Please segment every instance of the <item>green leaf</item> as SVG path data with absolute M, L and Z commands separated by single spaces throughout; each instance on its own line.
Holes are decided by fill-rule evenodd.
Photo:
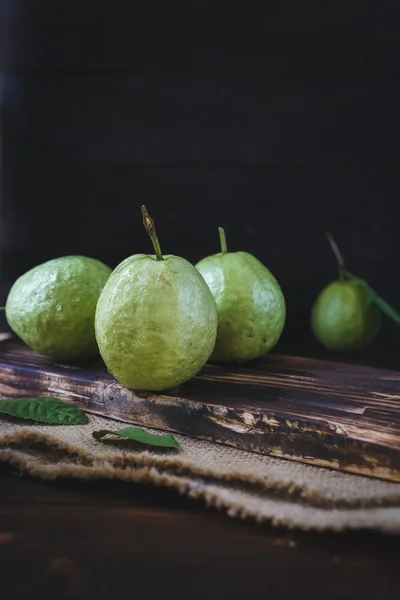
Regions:
M 157 435 L 149 433 L 142 429 L 138 428 L 126 428 L 119 430 L 104 430 L 94 431 L 92 435 L 98 441 L 108 434 L 123 437 L 145 445 L 163 447 L 176 448 L 176 449 L 180 448 L 180 444 L 176 440 L 172 434 Z
M 398 325 L 400 326 L 400 316 L 395 309 L 388 304 L 365 280 L 359 279 L 360 283 L 363 285 L 364 289 L 368 296 L 381 310 L 385 314 L 390 318 Z
M 84 424 L 88 422 L 88 417 L 82 410 L 63 401 L 54 397 L 35 397 L 31 398 L 16 398 L 0 399 L 0 412 L 9 415 L 38 422 L 67 425 L 73 425 Z

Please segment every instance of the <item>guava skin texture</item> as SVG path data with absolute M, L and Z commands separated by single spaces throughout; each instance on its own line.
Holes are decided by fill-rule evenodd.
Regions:
M 12 330 L 32 349 L 51 358 L 70 360 L 88 358 L 99 354 L 95 337 L 94 324 L 95 311 L 98 299 L 103 288 L 112 271 L 108 266 L 95 259 L 83 256 L 65 256 L 48 261 L 33 268 L 18 278 L 13 285 L 8 296 L 5 309 L 6 319 Z
M 140 254 L 127 258 L 116 268 L 105 286 L 98 303 L 95 320 L 96 336 L 101 355 L 110 373 L 125 386 L 133 389 L 157 391 L 170 389 L 188 380 L 196 374 L 207 361 L 214 347 L 217 329 L 217 313 L 214 298 L 198 271 L 185 259 L 171 255 L 165 255 L 163 260 L 156 260 L 156 256 Z
M 354 350 L 364 348 L 375 338 L 379 331 L 381 323 L 381 311 L 367 295 L 361 283 L 355 280 L 340 280 L 332 282 L 321 291 L 316 300 L 311 313 L 311 328 L 317 340 L 329 350 Z
M 197 263 L 196 267 L 204 278 L 216 301 L 218 316 L 218 330 L 216 343 L 210 362 L 220 363 L 233 362 L 244 362 L 264 355 L 276 344 L 284 327 L 286 315 L 285 299 L 278 282 L 269 270 L 254 256 L 246 252 L 225 252 L 206 257 Z

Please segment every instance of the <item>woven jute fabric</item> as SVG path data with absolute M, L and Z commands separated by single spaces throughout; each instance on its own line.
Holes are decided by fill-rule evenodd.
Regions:
M 106 441 L 96 441 L 92 435 L 93 431 L 103 429 L 115 430 L 131 425 L 96 416 L 89 416 L 89 424 L 80 426 L 27 425 L 10 418 L 0 420 L 0 461 L 10 463 L 23 472 L 44 479 L 66 478 L 122 480 L 137 485 L 143 483 L 167 487 L 192 498 L 202 499 L 207 505 L 224 510 L 230 517 L 251 519 L 276 525 L 309 530 L 335 530 L 362 529 L 377 530 L 388 533 L 400 532 L 400 484 L 347 474 L 290 461 L 273 458 L 179 435 L 175 436 L 182 448 L 178 451 L 155 449 L 140 451 L 127 440 L 109 437 Z

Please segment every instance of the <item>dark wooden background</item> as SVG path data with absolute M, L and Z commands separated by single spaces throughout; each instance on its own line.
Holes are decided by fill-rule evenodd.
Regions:
M 193 261 L 217 250 L 216 226 L 225 225 L 230 249 L 247 249 L 270 267 L 281 283 L 287 298 L 289 318 L 280 346 L 294 350 L 312 343 L 308 325 L 309 309 L 319 289 L 335 276 L 335 265 L 323 233 L 331 228 L 352 270 L 365 277 L 395 305 L 400 308 L 400 170 L 400 4 L 394 0 L 371 1 L 351 0 L 284 0 L 239 4 L 213 1 L 111 0 L 3 0 L 3 197 L 0 241 L 3 297 L 15 277 L 40 262 L 62 254 L 80 253 L 98 257 L 113 266 L 130 253 L 151 251 L 150 244 L 141 225 L 140 204 L 146 203 L 157 224 L 164 252 L 180 254 Z M 400 331 L 387 323 L 376 344 L 384 349 L 398 346 Z

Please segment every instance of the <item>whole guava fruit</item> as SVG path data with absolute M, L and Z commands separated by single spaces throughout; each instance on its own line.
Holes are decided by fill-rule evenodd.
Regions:
M 314 304 L 311 315 L 311 327 L 315 337 L 322 345 L 331 350 L 351 350 L 362 349 L 369 345 L 379 332 L 381 324 L 381 310 L 366 292 L 362 282 L 355 278 L 344 280 L 337 280 L 332 282 L 321 291 Z
M 183 258 L 171 255 L 162 255 L 154 225 L 145 207 L 142 207 L 144 224 L 153 242 L 156 255 L 136 254 L 124 260 L 113 272 L 102 292 L 96 309 L 95 324 L 96 337 L 101 355 L 109 371 L 119 382 L 130 388 L 155 391 L 170 389 L 190 379 L 201 369 L 208 359 L 214 347 L 217 330 L 217 313 L 214 299 L 203 278 L 193 265 Z
M 33 268 L 18 278 L 14 283 L 8 295 L 5 308 L 6 319 L 12 330 L 32 349 L 51 358 L 70 360 L 88 358 L 99 354 L 95 337 L 94 320 L 97 301 L 104 286 L 113 269 L 95 259 L 83 256 L 65 256 L 50 260 Z
M 286 317 L 286 309 L 284 296 L 280 286 L 273 274 L 254 256 L 246 252 L 227 252 L 224 229 L 219 228 L 222 252 L 207 257 L 199 261 L 196 266 L 208 285 L 216 301 L 218 317 L 218 328 L 216 344 L 210 360 L 215 363 L 244 362 L 264 355 L 278 342 L 284 326 Z

